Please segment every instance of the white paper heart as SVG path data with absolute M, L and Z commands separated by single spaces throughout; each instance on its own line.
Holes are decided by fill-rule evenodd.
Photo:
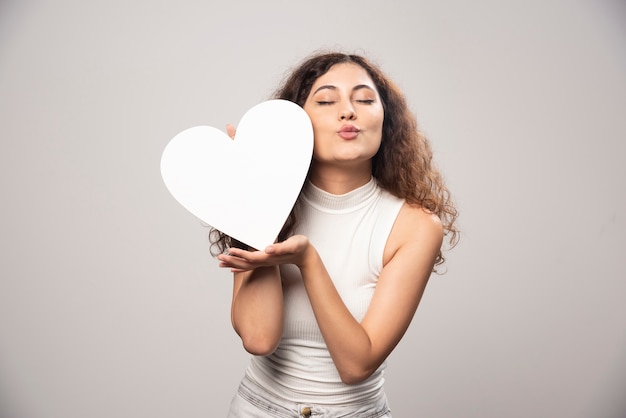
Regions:
M 234 141 L 218 129 L 208 126 L 199 126 L 187 129 L 174 137 L 165 148 L 161 160 L 161 174 L 168 189 L 178 202 L 201 220 L 234 238 L 256 249 L 262 249 L 275 241 L 295 202 L 305 180 L 313 152 L 313 132 L 311 122 L 305 111 L 294 103 L 284 100 L 271 100 L 256 105 L 245 113 L 238 125 Z

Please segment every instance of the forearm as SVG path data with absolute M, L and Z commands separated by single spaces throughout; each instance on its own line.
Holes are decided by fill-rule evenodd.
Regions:
M 274 351 L 282 337 L 283 321 L 283 296 L 280 275 L 277 265 L 270 267 L 260 267 L 252 271 L 247 272 L 235 273 L 233 297 L 231 312 L 231 318 L 234 329 L 239 335 L 246 350 L 255 355 L 267 355 Z
M 356 383 L 363 380 L 376 370 L 383 359 L 374 351 L 372 343 L 368 334 L 361 324 L 353 317 L 338 293 L 319 255 L 311 246 L 300 268 L 304 282 L 316 319 L 333 360 L 342 380 L 346 383 Z

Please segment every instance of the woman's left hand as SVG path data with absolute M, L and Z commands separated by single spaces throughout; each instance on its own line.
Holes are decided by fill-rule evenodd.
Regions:
M 270 245 L 261 251 L 249 251 L 237 248 L 230 248 L 227 254 L 222 254 L 217 257 L 220 262 L 219 267 L 225 268 L 229 268 L 234 272 L 241 272 L 253 270 L 259 267 L 274 266 L 284 264 L 294 264 L 301 267 L 309 250 L 313 249 L 307 237 L 303 235 L 295 235 L 282 242 Z

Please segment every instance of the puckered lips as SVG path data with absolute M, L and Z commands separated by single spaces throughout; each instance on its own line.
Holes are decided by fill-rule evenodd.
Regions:
M 360 131 L 360 129 L 353 125 L 347 124 L 342 126 L 340 130 L 337 132 L 338 134 L 342 139 L 349 140 L 355 139 L 358 135 Z

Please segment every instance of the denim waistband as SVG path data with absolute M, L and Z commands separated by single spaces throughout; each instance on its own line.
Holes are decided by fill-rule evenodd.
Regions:
M 237 395 L 256 411 L 254 416 L 264 416 L 282 418 L 346 418 L 350 417 L 371 418 L 391 417 L 390 411 L 387 400 L 384 394 L 368 402 L 348 406 L 342 405 L 304 404 L 283 399 L 274 395 L 254 381 L 246 376 L 240 384 Z M 234 413 L 230 416 L 239 416 Z

